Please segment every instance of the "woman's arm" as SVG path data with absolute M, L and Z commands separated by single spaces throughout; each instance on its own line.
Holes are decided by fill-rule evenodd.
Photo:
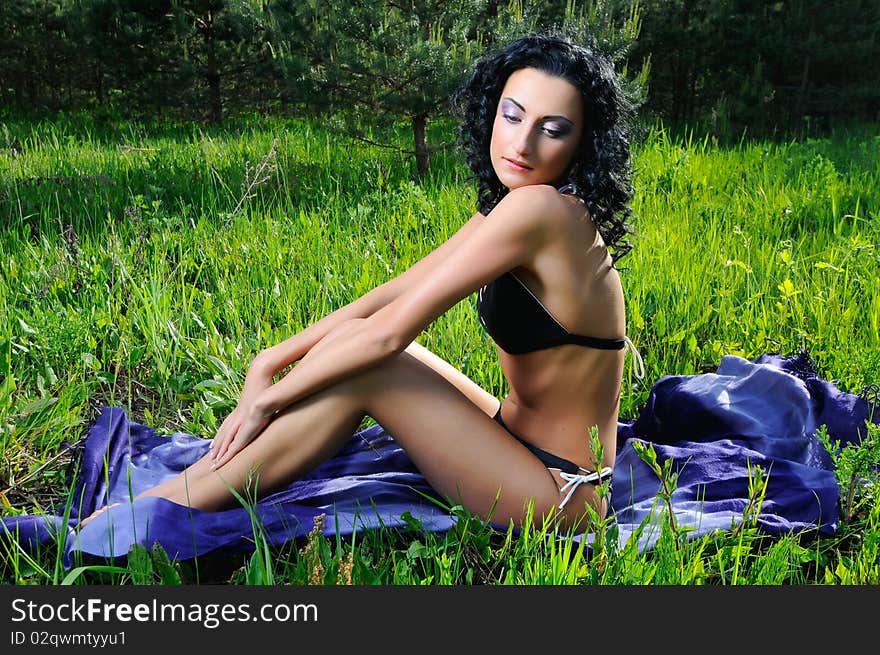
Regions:
M 350 320 L 368 317 L 392 301 L 398 294 L 398 277 L 373 289 L 355 300 L 325 316 L 318 321 L 285 340 L 260 352 L 251 364 L 271 376 L 303 357 L 322 339 L 334 329 Z
M 536 185 L 511 191 L 493 210 L 492 215 L 478 223 L 472 234 L 432 268 L 430 275 L 425 275 L 383 307 L 364 319 L 347 323 L 344 334 L 326 341 L 278 382 L 262 392 L 252 405 L 251 412 L 230 444 L 220 444 L 215 461 L 217 467 L 221 466 L 258 434 L 268 423 L 274 413 L 337 382 L 371 367 L 403 351 L 422 330 L 448 309 L 502 273 L 531 260 L 535 253 L 543 247 L 553 230 L 554 217 L 562 216 L 560 195 L 550 186 Z
M 391 303 L 405 291 L 427 277 L 436 266 L 458 248 L 485 219 L 482 214 L 477 213 L 456 231 L 454 235 L 399 275 L 362 296 L 356 300 L 333 312 L 286 340 L 259 353 L 252 364 L 261 372 L 271 377 L 279 371 L 305 356 L 312 348 L 334 329 L 351 320 L 366 318 Z
M 483 219 L 467 240 L 462 241 L 426 275 L 400 293 L 390 302 L 366 318 L 347 324 L 344 333 L 323 343 L 313 357 L 306 358 L 281 380 L 261 395 L 260 403 L 265 411 L 277 411 L 350 375 L 355 374 L 403 351 L 421 331 L 447 310 L 504 272 L 531 260 L 535 253 L 544 247 L 548 237 L 555 230 L 553 216 L 565 215 L 559 209 L 562 197 L 550 186 L 536 185 L 518 189 L 508 194 L 492 212 L 492 217 Z
M 405 291 L 431 275 L 431 271 L 462 244 L 484 219 L 483 214 L 477 213 L 440 246 L 421 259 L 401 274 L 320 320 L 286 340 L 259 353 L 250 365 L 238 405 L 223 421 L 212 442 L 211 449 L 215 461 L 223 454 L 245 424 L 245 437 L 250 431 L 255 435 L 268 422 L 261 419 L 255 423 L 254 401 L 272 386 L 272 379 L 279 370 L 314 353 L 317 344 L 328 342 L 328 335 L 356 320 L 368 317 L 389 304 Z

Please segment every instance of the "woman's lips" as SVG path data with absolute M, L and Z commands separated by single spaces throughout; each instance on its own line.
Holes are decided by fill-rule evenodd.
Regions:
M 512 160 L 503 157 L 504 160 L 511 169 L 516 171 L 521 172 L 532 170 L 531 167 L 526 166 L 519 164 Z

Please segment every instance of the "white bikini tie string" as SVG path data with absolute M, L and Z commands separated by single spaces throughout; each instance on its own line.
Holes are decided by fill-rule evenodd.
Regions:
M 604 477 L 612 473 L 611 467 L 604 467 L 600 471 L 590 473 L 586 475 L 582 474 L 574 474 L 560 471 L 560 476 L 568 482 L 560 489 L 560 494 L 571 487 L 568 493 L 558 507 L 559 509 L 563 509 L 579 485 L 585 483 L 592 483 L 600 481 Z
M 639 379 L 644 379 L 645 375 L 645 367 L 641 356 L 631 340 L 628 336 L 624 336 L 625 348 L 631 352 L 633 356 L 634 375 Z

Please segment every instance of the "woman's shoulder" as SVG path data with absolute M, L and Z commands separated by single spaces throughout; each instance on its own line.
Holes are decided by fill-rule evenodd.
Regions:
M 561 198 L 564 194 L 558 189 L 550 184 L 527 184 L 511 190 L 506 194 L 505 198 L 516 198 L 520 200 L 529 200 L 537 202 L 552 202 L 553 200 Z
M 565 186 L 559 189 L 549 184 L 533 184 L 519 187 L 510 191 L 502 201 L 507 200 L 507 204 L 520 208 L 524 211 L 538 212 L 544 220 L 556 220 L 566 223 L 576 220 L 580 220 L 590 215 L 582 200 L 576 196 L 565 192 Z

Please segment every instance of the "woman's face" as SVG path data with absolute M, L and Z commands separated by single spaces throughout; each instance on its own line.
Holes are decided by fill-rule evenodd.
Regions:
M 514 72 L 509 76 L 499 100 L 490 143 L 490 156 L 493 167 L 501 183 L 509 189 L 532 184 L 552 184 L 557 187 L 563 183 L 562 178 L 579 144 L 582 131 L 582 102 L 579 90 L 569 82 L 533 68 L 524 68 Z

